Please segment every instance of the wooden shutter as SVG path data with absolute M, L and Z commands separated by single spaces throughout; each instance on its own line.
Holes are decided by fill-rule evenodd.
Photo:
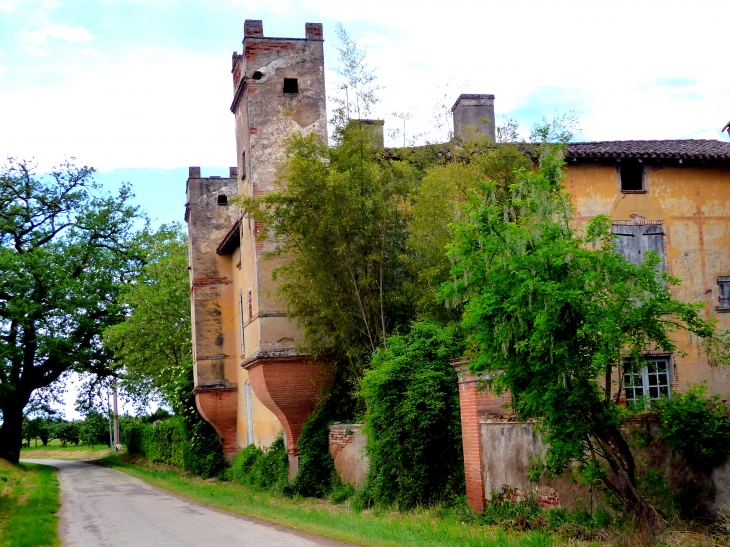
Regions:
M 615 251 L 623 255 L 632 264 L 640 265 L 643 261 L 648 251 L 654 250 L 663 261 L 658 265 L 658 269 L 665 270 L 664 239 L 664 226 L 657 224 L 650 224 L 648 225 L 612 225 L 612 231 L 615 235 Z
M 641 256 L 643 260 L 646 253 L 651 250 L 655 251 L 662 261 L 658 266 L 658 269 L 665 270 L 664 242 L 664 225 L 646 225 L 641 227 L 643 233 L 641 239 Z
M 614 239 L 616 252 L 624 256 L 629 262 L 637 265 L 641 263 L 642 259 L 641 252 L 641 235 L 640 226 L 630 225 L 614 225 L 611 230 L 615 235 Z
M 719 276 L 717 281 L 719 288 L 719 306 L 725 308 L 730 308 L 730 276 Z

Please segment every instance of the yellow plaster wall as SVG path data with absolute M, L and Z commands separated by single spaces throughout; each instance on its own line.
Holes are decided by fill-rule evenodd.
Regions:
M 617 167 L 612 165 L 590 164 L 572 164 L 566 169 L 565 187 L 571 194 L 579 223 L 601 214 L 609 215 L 614 220 L 630 220 L 638 216 L 650 221 L 664 221 L 667 254 L 666 261 L 668 272 L 681 279 L 682 284 L 672 289 L 675 297 L 684 301 L 705 303 L 705 316 L 716 318 L 720 329 L 730 329 L 730 314 L 716 312 L 718 297 L 717 276 L 730 274 L 730 168 L 696 166 L 652 166 L 646 168 L 647 194 L 623 194 L 620 190 Z M 676 369 L 680 389 L 704 381 L 710 393 L 730 397 L 730 367 L 711 365 L 698 343 L 685 333 L 676 333 L 678 348 L 688 353 L 686 357 L 676 356 Z
M 230 322 L 226 322 L 226 333 L 235 343 L 235 372 L 238 389 L 237 428 L 237 445 L 242 448 L 247 445 L 247 421 L 246 392 L 245 385 L 248 380 L 248 371 L 240 366 L 245 358 L 241 337 L 241 311 L 239 307 L 239 295 L 243 295 L 245 329 L 246 343 L 246 354 L 251 355 L 258 345 L 258 320 L 248 322 L 247 315 L 247 287 L 244 274 L 245 269 L 252 273 L 251 263 L 246 263 L 246 246 L 237 248 L 230 258 L 233 266 L 233 282 L 231 289 L 232 314 Z M 252 407 L 254 431 L 254 443 L 261 447 L 268 447 L 276 438 L 282 429 L 281 425 L 275 415 L 263 405 L 252 390 Z M 255 294 L 253 290 L 254 302 L 254 317 L 257 312 Z M 244 219 L 243 232 L 247 230 Z

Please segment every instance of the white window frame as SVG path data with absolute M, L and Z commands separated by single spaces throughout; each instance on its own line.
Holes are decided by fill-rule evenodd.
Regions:
M 245 343 L 245 324 L 244 307 L 243 294 L 241 291 L 239 294 L 239 302 L 240 322 L 241 342 L 241 346 L 244 357 L 246 352 Z
M 632 371 L 633 359 L 625 359 L 622 372 L 624 396 L 627 402 L 635 402 L 642 396 L 648 401 L 658 400 L 663 397 L 671 398 L 672 393 L 672 360 L 671 355 L 650 355 L 644 357 L 644 361 L 638 371 Z M 661 371 L 655 366 L 659 363 L 666 364 L 665 370 Z M 660 376 L 665 376 L 666 382 L 662 384 Z M 651 390 L 656 388 L 656 396 L 652 395 Z M 636 394 L 637 390 L 641 390 L 641 394 Z M 654 378 L 654 384 L 651 383 Z

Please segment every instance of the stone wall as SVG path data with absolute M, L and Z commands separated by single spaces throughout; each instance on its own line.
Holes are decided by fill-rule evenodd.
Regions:
M 533 464 L 542 465 L 547 447 L 536 430 L 534 423 L 518 422 L 511 419 L 505 419 L 504 415 L 488 415 L 480 418 L 481 466 L 483 477 L 483 496 L 488 500 L 496 495 L 503 499 L 517 503 L 533 495 L 542 508 L 563 507 L 570 509 L 589 509 L 598 503 L 598 493 L 593 491 L 587 484 L 570 480 L 569 472 L 564 476 L 553 479 L 542 477 L 536 482 L 529 482 L 528 474 Z
M 486 415 L 480 418 L 481 469 L 484 499 L 488 500 L 495 496 L 514 502 L 524 501 L 528 496 L 535 496 L 541 508 L 562 507 L 572 510 L 581 509 L 594 509 L 608 505 L 598 485 L 593 489 L 577 477 L 571 478 L 571 469 L 567 470 L 562 476 L 550 479 L 543 476 L 536 482 L 529 481 L 528 474 L 532 463 L 542 463 L 548 447 L 542 440 L 536 423 L 520 422 L 502 415 Z M 706 473 L 694 468 L 672 453 L 660 437 L 660 425 L 655 415 L 645 414 L 624 422 L 623 432 L 632 449 L 638 477 L 647 478 L 647 470 L 658 471 L 672 492 L 683 492 L 676 508 L 695 518 L 713 518 L 719 513 L 730 514 L 730 461 Z
M 352 424 L 334 423 L 329 430 L 329 451 L 334 460 L 335 468 L 343 482 L 353 485 L 356 489 L 364 486 L 368 469 L 369 459 L 365 451 L 366 437 L 362 430 L 363 424 Z

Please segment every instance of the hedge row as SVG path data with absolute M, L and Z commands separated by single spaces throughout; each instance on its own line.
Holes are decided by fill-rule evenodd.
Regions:
M 185 452 L 185 429 L 182 419 L 176 417 L 167 420 L 157 421 L 153 423 L 138 424 L 129 430 L 127 440 L 127 446 L 129 454 L 144 454 L 151 462 L 162 463 L 183 467 Z

